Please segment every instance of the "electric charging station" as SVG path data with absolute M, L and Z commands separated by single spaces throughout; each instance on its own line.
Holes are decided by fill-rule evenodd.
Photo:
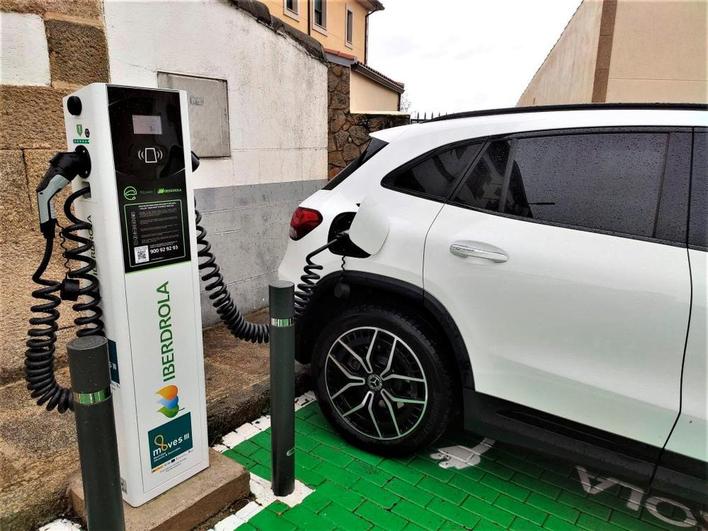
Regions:
M 208 447 L 195 214 L 191 182 L 192 168 L 187 99 L 185 91 L 135 88 L 93 83 L 64 99 L 66 135 L 70 152 L 82 145 L 90 154 L 91 172 L 87 179 L 77 178 L 72 184 L 75 191 L 90 184 L 90 193 L 74 202 L 77 217 L 89 221 L 94 245 L 95 274 L 99 282 L 105 334 L 109 342 L 110 370 L 123 496 L 130 505 L 139 506 L 209 466 Z
M 45 240 L 44 255 L 32 278 L 39 287 L 31 295 L 40 302 L 31 307 L 25 365 L 26 386 L 39 405 L 62 412 L 86 405 L 99 404 L 112 397 L 123 500 L 136 508 L 209 466 L 199 280 L 203 280 L 211 304 L 234 337 L 251 342 L 269 342 L 269 325 L 248 322 L 232 299 L 195 208 L 191 178 L 199 159 L 191 152 L 186 91 L 129 87 L 96 83 L 83 88 L 64 99 L 66 133 L 69 151 L 56 154 L 37 189 L 40 228 Z M 80 301 L 73 304 L 77 336 L 106 336 L 110 369 L 110 388 L 72 391 L 56 381 L 54 363 L 61 300 Z M 294 320 L 304 315 L 322 268 L 312 259 L 347 235 L 343 232 L 307 255 L 300 283 L 294 293 Z M 64 213 L 72 224 L 60 229 L 66 273 L 62 282 L 44 277 L 52 256 L 57 225 L 54 197 L 71 182 L 73 190 L 64 203 Z M 70 248 L 64 245 L 66 239 L 77 244 Z M 77 352 L 91 343 L 74 346 Z

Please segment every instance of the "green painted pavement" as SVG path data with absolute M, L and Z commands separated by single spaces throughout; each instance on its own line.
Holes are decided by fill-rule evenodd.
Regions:
M 326 422 L 315 402 L 296 412 L 296 478 L 315 491 L 300 504 L 293 508 L 275 501 L 238 530 L 381 530 L 402 531 L 451 529 L 505 529 L 563 531 L 575 529 L 633 531 L 677 528 L 661 521 L 644 509 L 636 511 L 627 508 L 627 493 L 618 487 L 592 496 L 584 493 L 574 465 L 497 442 L 482 456 L 479 465 L 465 469 L 443 468 L 430 457 L 432 450 L 404 459 L 387 459 L 364 452 L 345 443 Z M 270 480 L 270 429 L 225 452 L 227 456 L 241 463 L 255 474 Z M 452 434 L 439 443 L 440 447 L 459 445 L 473 447 L 481 440 L 469 434 Z

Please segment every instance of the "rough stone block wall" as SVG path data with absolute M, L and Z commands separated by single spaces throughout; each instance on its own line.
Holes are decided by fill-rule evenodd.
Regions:
M 42 18 L 47 46 L 41 50 L 26 50 L 13 54 L 4 50 L 0 66 L 16 71 L 17 84 L 0 86 L 0 278 L 2 282 L 0 293 L 0 384 L 20 378 L 23 371 L 24 346 L 32 302 L 31 292 L 37 287 L 30 278 L 41 258 L 44 241 L 38 229 L 35 188 L 46 170 L 47 164 L 54 152 L 66 149 L 61 98 L 81 86 L 93 82 L 106 82 L 109 78 L 107 52 L 102 13 L 102 3 L 98 0 L 0 0 L 0 16 Z M 60 365 L 64 364 L 65 342 L 73 336 L 73 313 L 66 302 L 60 323 L 58 351 Z M 49 67 L 46 78 L 50 84 L 37 84 L 37 75 L 22 77 L 23 66 L 37 60 L 36 54 L 49 52 L 49 60 L 41 58 Z M 62 261 L 57 250 L 47 276 L 59 280 L 63 277 Z M 62 204 L 67 192 L 57 200 Z
M 334 177 L 347 165 L 361 154 L 368 144 L 370 137 L 370 133 L 384 129 L 410 123 L 410 116 L 401 114 L 359 114 L 350 112 L 350 81 L 351 71 L 349 67 L 330 63 L 328 69 L 328 178 Z

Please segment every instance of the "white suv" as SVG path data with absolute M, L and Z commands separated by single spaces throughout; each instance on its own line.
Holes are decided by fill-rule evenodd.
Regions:
M 365 153 L 298 208 L 291 224 L 291 239 L 278 276 L 299 284 L 306 255 L 349 228 L 359 208 L 368 215 L 349 235 L 312 260 L 323 267 L 307 311 L 298 324 L 298 360 L 311 364 L 316 390 L 324 413 L 345 438 L 368 450 L 386 453 L 408 452 L 433 443 L 460 412 L 466 429 L 520 444 L 618 469 L 637 481 L 651 479 L 681 492 L 706 494 L 708 450 L 706 347 L 707 107 L 696 105 L 643 105 L 628 104 L 521 108 L 463 114 L 375 133 Z

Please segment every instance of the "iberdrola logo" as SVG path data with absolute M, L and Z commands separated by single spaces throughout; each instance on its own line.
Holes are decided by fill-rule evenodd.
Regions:
M 179 412 L 179 406 L 178 387 L 174 385 L 168 385 L 158 390 L 156 393 L 162 397 L 158 401 L 162 406 L 158 411 L 167 417 L 170 418 L 174 417 Z

